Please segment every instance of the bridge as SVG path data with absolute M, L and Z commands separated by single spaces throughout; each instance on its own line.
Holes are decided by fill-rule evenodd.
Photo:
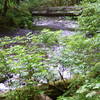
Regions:
M 35 16 L 77 16 L 81 15 L 82 11 L 82 7 L 68 6 L 69 7 L 64 6 L 62 7 L 47 7 L 45 8 L 43 7 L 32 9 L 32 15 Z

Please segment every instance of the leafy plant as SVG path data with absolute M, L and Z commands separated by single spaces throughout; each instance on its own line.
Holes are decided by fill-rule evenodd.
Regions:
M 99 25 L 100 21 L 100 18 L 99 20 L 100 12 L 99 14 L 100 10 L 100 4 L 99 6 L 100 1 L 98 0 L 83 0 L 82 7 L 83 5 L 83 12 L 81 16 L 79 18 L 79 23 L 81 27 L 81 30 L 83 30 L 83 32 L 93 34 L 93 35 L 97 33 L 99 30 L 100 32 L 99 28 L 100 30 L 100 23 Z
M 55 32 L 45 29 L 40 33 L 42 34 L 38 36 L 40 42 L 44 43 L 48 45 L 58 44 L 59 43 L 59 39 L 61 31 L 55 31 Z

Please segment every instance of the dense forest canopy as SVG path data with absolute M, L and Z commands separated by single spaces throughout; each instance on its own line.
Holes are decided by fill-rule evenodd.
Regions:
M 100 0 L 0 0 L 0 100 L 100 100 Z M 52 17 L 32 16 L 32 9 L 35 8 L 62 7 L 66 7 L 81 7 L 82 13 L 78 16 L 64 16 L 56 17 L 58 16 Z M 73 13 L 75 9 L 71 12 Z

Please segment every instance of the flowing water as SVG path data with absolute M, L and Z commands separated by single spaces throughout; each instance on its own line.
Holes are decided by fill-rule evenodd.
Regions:
M 35 33 L 39 33 L 40 31 L 41 30 L 45 28 L 51 29 L 53 31 L 58 30 L 62 30 L 61 36 L 63 37 L 75 34 L 75 31 L 78 27 L 78 25 L 76 21 L 63 19 L 61 18 L 55 18 L 51 17 L 53 18 L 48 17 L 50 18 L 45 17 L 47 18 L 38 19 L 38 20 L 36 19 L 33 23 L 33 24 L 35 28 L 35 30 L 34 31 L 25 29 L 15 29 L 17 30 L 12 32 L 13 34 L 14 35 L 10 34 L 6 34 L 0 35 L 1 36 L 6 36 L 4 35 L 11 36 L 17 36 L 24 35 L 30 32 Z M 15 89 L 16 86 L 11 87 L 8 85 L 10 81 L 17 81 L 21 83 L 20 87 L 24 85 L 26 85 L 19 81 L 23 81 L 18 79 L 20 79 L 19 75 L 13 75 L 13 77 L 8 80 L 7 79 L 4 83 L 0 83 L 0 93 L 7 91 L 9 91 L 11 89 Z M 60 77 L 58 73 L 60 72 L 58 71 L 60 71 L 63 77 L 63 78 L 67 78 L 67 79 L 72 77 L 71 72 L 70 74 L 70 69 L 66 68 L 65 69 L 62 65 L 58 64 L 56 68 L 52 67 L 48 70 L 55 72 L 58 76 L 59 77 Z M 49 59 L 55 56 L 55 57 L 59 57 L 61 53 L 59 53 L 63 50 L 63 46 L 59 45 L 54 45 L 56 46 L 52 46 L 51 49 L 52 52 L 50 52 L 48 51 L 48 55 Z M 41 82 L 45 82 L 43 83 L 47 82 L 45 80 L 41 80 Z M 48 50 L 48 46 L 44 48 Z

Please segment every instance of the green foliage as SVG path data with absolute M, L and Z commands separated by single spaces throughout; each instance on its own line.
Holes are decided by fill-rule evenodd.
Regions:
M 80 87 L 77 89 L 73 88 L 74 92 L 72 96 L 66 95 L 65 95 L 69 90 L 70 92 L 68 93 L 72 93 L 72 91 L 70 91 L 70 89 L 64 93 L 64 95 L 57 98 L 57 100 L 99 100 L 100 98 L 100 94 L 99 96 L 100 90 L 99 92 L 100 88 L 100 80 L 98 76 L 97 75 L 96 79 L 92 78 L 87 79 L 89 78 L 85 76 L 84 81 L 82 86 L 81 82 L 82 84 L 81 80 L 78 85 Z M 72 86 L 76 84 L 75 82 Z M 75 81 L 74 79 L 73 83 Z
M 6 12 L 3 12 L 3 10 L 5 6 L 3 0 L 0 4 L 2 5 L 1 11 L 1 15 L 3 13 L 5 13 L 5 16 L 4 16 L 6 20 L 8 20 L 8 23 L 6 22 L 2 19 L 4 21 L 5 25 L 9 25 L 15 27 L 28 28 L 32 28 L 32 16 L 29 10 L 30 5 L 29 4 L 28 2 L 31 2 L 28 0 L 29 1 L 24 0 L 26 1 L 22 1 L 18 0 L 20 1 L 18 5 L 17 0 L 16 1 L 12 0 L 8 0 L 6 6 L 7 6 L 6 9 L 7 9 Z M 13 24 L 8 24 L 11 23 L 9 20 L 13 21 L 12 22 L 12 23 Z
M 87 38 L 79 34 L 63 38 L 61 38 L 61 34 L 60 36 L 61 31 L 52 31 L 44 29 L 39 35 L 33 35 L 30 33 L 25 37 L 16 37 L 12 38 L 6 37 L 4 38 L 0 38 L 0 77 L 4 76 L 8 73 L 19 74 L 21 79 L 27 84 L 27 89 L 20 92 L 20 90 L 15 91 L 8 95 L 9 100 L 11 99 L 18 100 L 24 100 L 30 98 L 36 94 L 41 93 L 41 90 L 36 90 L 32 88 L 33 84 L 35 86 L 39 84 L 41 79 L 44 81 L 50 81 L 57 78 L 54 75 L 53 71 L 49 71 L 47 70 L 51 67 L 57 67 L 60 63 L 63 67 L 70 68 L 73 73 L 76 73 L 72 80 L 71 79 L 71 84 L 67 88 L 65 92 L 64 90 L 64 95 L 60 96 L 57 100 L 99 100 L 100 98 L 99 93 L 100 95 L 100 51 L 100 35 L 96 34 L 93 38 Z M 51 4 L 46 5 L 47 1 L 45 0 L 44 0 L 40 2 L 40 0 L 26 0 L 28 1 L 24 1 L 19 5 L 13 2 L 9 2 L 9 8 L 7 12 L 7 17 L 14 22 L 15 26 L 26 27 L 30 27 L 31 29 L 32 22 L 32 18 L 30 13 L 28 9 L 32 7 L 33 6 L 34 7 L 38 5 L 43 5 L 45 4 L 46 6 L 51 5 Z M 84 32 L 89 32 L 95 35 L 96 31 L 99 31 L 100 25 L 100 20 L 99 15 L 100 11 L 99 6 L 99 1 L 97 0 L 84 0 L 84 4 L 82 4 L 84 8 L 83 11 L 82 15 L 79 17 L 79 21 L 81 28 Z M 63 48 L 62 52 L 60 52 L 59 56 L 55 57 L 56 56 L 49 58 L 48 56 L 48 52 L 49 51 L 44 48 L 46 47 L 50 49 L 51 46 L 58 45 L 56 44 L 60 44 Z M 56 4 L 52 1 L 54 5 L 52 6 L 59 5 L 58 0 Z M 1 11 L 3 7 L 4 6 L 0 6 Z M 0 5 L 2 5 L 2 2 L 0 2 Z
M 88 32 L 91 34 L 96 34 L 98 30 L 99 32 L 100 30 L 99 31 L 100 27 L 100 16 L 99 18 L 100 14 L 100 1 L 98 0 L 84 0 L 86 1 L 83 0 L 82 7 L 83 5 L 83 12 L 81 16 L 79 18 L 79 23 L 81 27 L 81 31 L 82 29 L 85 33 Z M 96 2 L 93 2 L 94 1 Z
M 100 88 L 100 82 L 99 78 L 95 79 L 92 79 L 86 80 L 85 84 L 78 89 L 76 93 L 78 93 L 79 97 L 79 99 L 78 100 L 81 98 L 83 98 L 87 100 L 99 100 L 100 98 L 99 94 L 100 90 L 99 92 Z M 83 95 L 83 97 L 80 96 Z
M 6 94 L 6 98 L 7 96 L 6 100 L 13 100 L 11 99 L 18 100 L 32 100 L 33 99 L 35 95 L 43 94 L 43 91 L 33 87 L 34 86 L 28 86 L 20 89 L 18 89 L 14 91 L 12 91 Z M 29 95 L 29 93 L 30 93 L 30 94 Z
M 20 74 L 20 77 L 26 81 L 28 83 L 26 84 L 34 83 L 34 81 L 32 83 L 32 80 L 38 79 L 45 78 L 43 77 L 47 76 L 48 72 L 47 68 L 49 68 L 45 64 L 47 58 L 45 58 L 47 54 L 47 53 L 43 47 L 39 47 L 39 44 L 44 43 L 43 45 L 47 44 L 48 45 L 52 45 L 57 44 L 60 32 L 61 31 L 55 32 L 57 31 L 53 32 L 49 30 L 43 30 L 41 34 L 39 35 L 32 35 L 31 33 L 27 34 L 27 37 L 17 37 L 9 38 L 11 37 L 0 38 L 0 47 L 2 48 L 0 52 L 0 67 L 1 71 L 0 73 L 5 74 L 9 72 L 12 73 L 16 74 Z M 10 70 L 7 69 L 10 68 Z
M 10 57 L 6 56 L 8 55 L 7 51 L 5 51 L 1 49 L 0 50 L 0 76 L 8 74 L 11 70 L 9 63 L 11 61 Z
M 31 0 L 30 0 L 33 4 L 34 7 L 41 6 L 45 7 L 46 5 L 46 7 L 51 6 L 63 6 L 67 5 L 76 4 L 78 2 L 75 0 L 41 0 L 43 1 L 39 0 L 33 0 L 35 1 Z
M 97 63 L 96 63 L 94 67 L 91 69 L 94 71 L 100 73 L 100 62 L 99 62 Z
M 99 34 L 98 35 L 92 38 L 86 39 L 88 38 L 83 37 L 82 35 L 78 35 L 70 36 L 66 38 L 65 39 L 63 44 L 64 46 L 64 50 L 62 50 L 62 55 L 58 58 L 57 59 L 61 64 L 62 65 L 65 67 L 69 67 L 70 68 L 76 73 L 79 72 L 80 74 L 82 70 L 82 72 L 86 73 L 86 69 L 87 71 L 90 67 L 91 69 L 91 66 L 95 66 L 96 63 L 99 62 L 100 53 L 98 52 L 100 47 Z M 81 71 L 79 71 L 80 69 Z
M 93 3 L 99 0 L 83 0 L 84 3 Z
M 79 34 L 75 34 L 77 35 L 71 36 L 64 38 L 63 44 L 64 46 L 64 51 L 63 49 L 62 54 L 57 60 L 65 67 L 69 67 L 73 70 L 71 71 L 77 74 L 75 75 L 79 75 L 78 74 L 80 75 L 73 78 L 73 81 L 70 82 L 72 83 L 63 95 L 57 98 L 57 100 L 99 100 L 100 98 L 99 94 L 100 92 L 100 66 L 99 62 L 100 54 L 98 51 L 100 47 L 99 45 L 100 45 L 99 37 L 100 35 L 98 34 L 92 38 L 87 38 Z M 78 77 L 80 76 L 81 77 L 83 77 L 79 79 Z
M 72 3 L 76 3 L 76 0 L 75 1 L 75 2 L 72 0 L 68 1 L 70 0 L 41 0 L 43 1 L 39 0 L 0 0 L 0 9 L 1 15 L 6 17 L 6 20 L 8 20 L 8 23 L 3 20 L 5 23 L 5 25 L 9 24 L 11 20 L 13 22 L 11 26 L 11 23 L 10 26 L 25 28 L 32 28 L 32 17 L 31 12 L 32 12 L 31 10 L 37 7 L 41 7 L 40 6 L 44 7 L 47 6 L 45 7 L 52 6 L 62 6 L 67 5 L 71 3 L 74 4 Z
M 55 32 L 45 29 L 40 33 L 42 34 L 38 36 L 40 42 L 42 43 L 49 44 L 47 45 L 59 44 L 59 39 L 61 31 L 55 31 Z
M 21 79 L 27 84 L 28 88 L 27 92 L 29 92 L 33 90 L 34 89 L 30 88 L 29 87 L 31 87 L 40 83 L 42 79 L 42 81 L 48 80 L 45 78 L 48 77 L 51 75 L 53 76 L 52 73 L 50 75 L 47 69 L 50 67 L 50 66 L 46 64 L 47 60 L 47 56 L 46 58 L 47 53 L 44 47 L 43 47 L 38 46 L 43 44 L 40 43 L 44 43 L 43 45 L 47 44 L 48 45 L 52 45 L 56 44 L 57 39 L 58 40 L 60 32 L 53 32 L 49 30 L 45 30 L 41 32 L 43 33 L 39 35 L 34 35 L 30 33 L 26 35 L 28 36 L 27 37 L 23 36 L 24 37 L 14 37 L 12 38 L 8 37 L 0 38 L 0 47 L 2 51 L 0 51 L 0 74 L 1 72 L 3 76 L 8 71 L 13 74 L 19 74 Z M 26 96 L 24 89 L 21 93 L 18 91 L 10 92 L 12 93 L 8 95 L 9 99 L 10 100 L 12 98 L 15 100 L 19 100 L 19 97 L 22 100 L 28 99 L 26 98 L 32 97 L 31 94 L 27 94 Z M 45 37 L 49 39 L 44 44 Z M 11 83 L 11 86 L 15 84 L 16 83 Z M 15 86 L 18 88 L 19 86 L 20 85 Z M 35 90 L 35 93 L 33 95 L 37 92 Z M 10 70 L 7 69 L 10 68 Z M 40 91 L 39 89 L 38 92 Z M 44 35 L 45 34 L 47 35 Z M 50 81 L 50 78 L 49 79 Z
M 90 77 L 94 77 L 94 78 L 98 77 L 99 79 L 100 75 L 100 66 L 99 62 L 95 64 L 96 65 L 91 68 L 91 72 L 90 73 L 89 72 L 87 76 Z
M 75 99 L 71 97 L 67 97 L 61 96 L 56 99 L 58 100 L 75 100 Z

